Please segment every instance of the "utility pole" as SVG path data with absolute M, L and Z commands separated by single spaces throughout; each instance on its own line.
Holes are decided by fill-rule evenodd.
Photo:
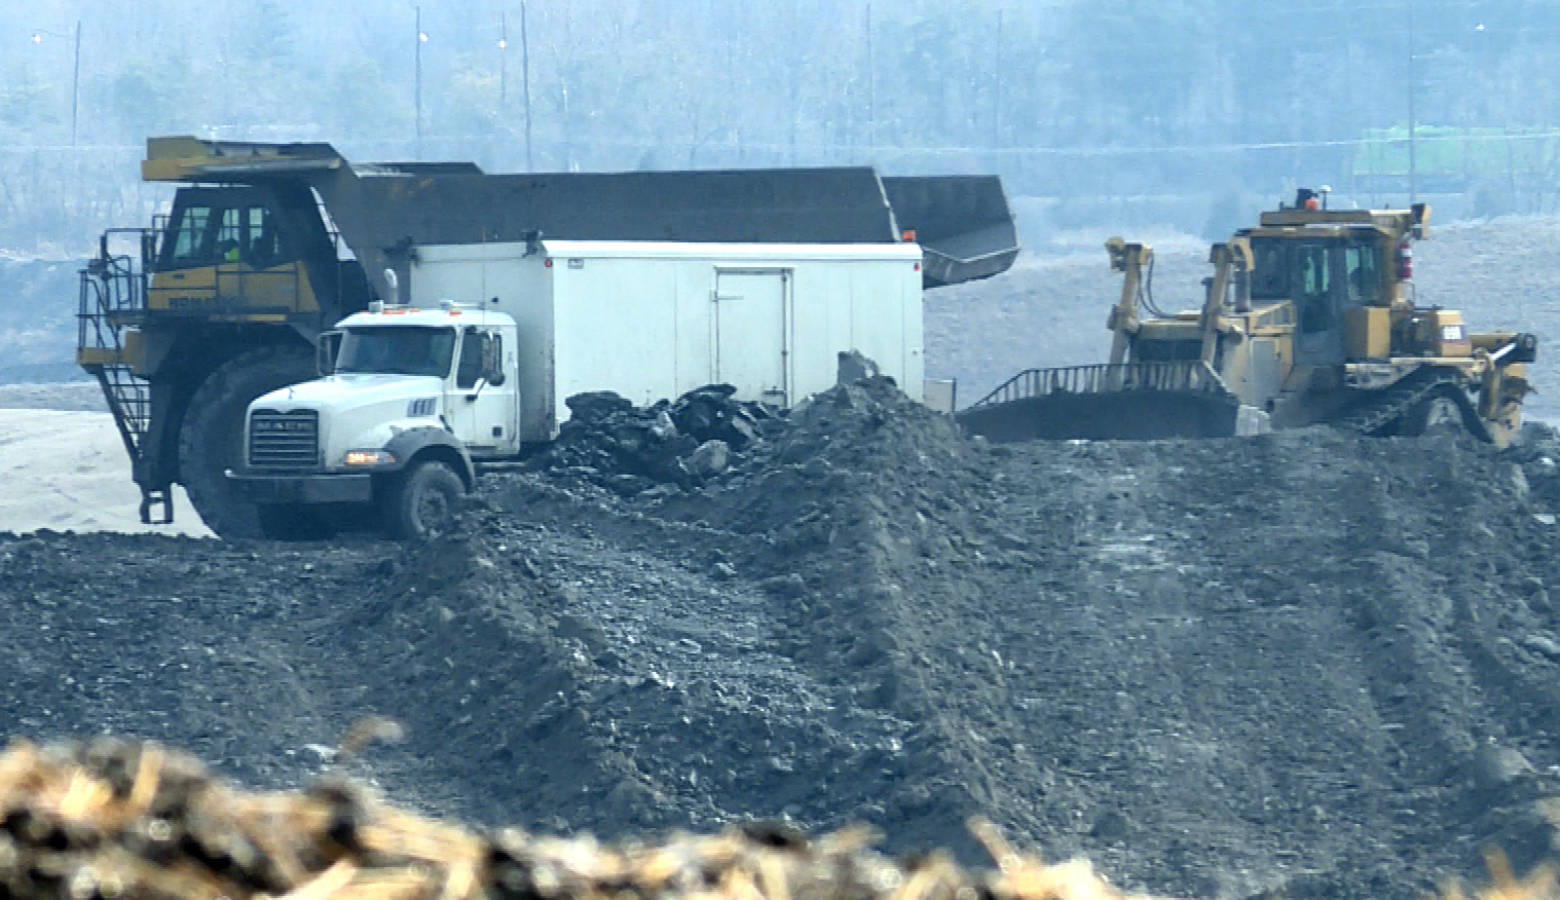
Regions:
M 421 161 L 423 157 L 422 79 L 421 53 L 422 45 L 428 39 L 421 28 L 420 5 L 415 7 L 415 26 L 416 30 L 415 43 L 414 68 L 415 137 L 415 145 L 414 156 L 416 161 Z
M 72 149 L 77 147 L 79 102 L 79 88 L 81 29 L 81 20 L 75 22 L 72 91 L 71 142 Z M 72 38 L 71 34 L 62 33 L 40 28 L 32 30 L 31 41 L 36 46 L 41 46 L 46 35 L 59 38 Z
M 79 96 L 80 53 L 81 45 L 81 22 L 78 18 L 75 25 L 74 37 L 75 39 L 73 69 L 72 96 L 71 145 L 73 149 L 77 147 Z
M 994 76 L 993 91 L 993 119 L 992 142 L 993 150 L 1001 145 L 1001 128 L 1003 69 L 1004 30 L 1004 11 L 1000 8 L 997 12 L 995 51 L 993 61 Z
M 866 5 L 866 37 L 868 92 L 868 110 L 869 128 L 868 135 L 869 153 L 875 157 L 877 140 L 876 127 L 876 112 L 875 65 L 873 42 L 873 25 L 872 6 L 869 1 Z
M 521 19 L 522 63 L 525 128 L 526 166 L 527 173 L 535 170 L 532 149 L 532 127 L 531 94 L 529 78 L 529 61 L 526 6 L 523 0 L 520 5 Z
M 1415 0 L 1408 0 L 1408 13 L 1407 17 L 1408 29 L 1408 96 L 1409 182 L 1410 204 L 1417 202 L 1417 141 L 1416 137 L 1415 86 Z
M 501 11 L 501 35 L 498 45 L 500 52 L 501 65 L 500 78 L 500 103 L 501 107 L 507 103 L 507 11 Z

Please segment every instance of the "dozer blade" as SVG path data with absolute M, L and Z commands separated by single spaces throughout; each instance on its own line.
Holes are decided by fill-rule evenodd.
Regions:
M 1213 371 L 1198 361 L 1086 366 L 1025 370 L 956 417 L 968 431 L 998 442 L 1071 439 L 1114 440 L 1227 437 L 1237 435 L 1240 404 Z

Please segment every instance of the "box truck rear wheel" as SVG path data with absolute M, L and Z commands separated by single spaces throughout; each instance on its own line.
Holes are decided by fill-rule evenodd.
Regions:
M 386 495 L 385 525 L 390 536 L 405 540 L 424 540 L 446 534 L 452 527 L 460 497 L 464 492 L 464 484 L 454 470 L 442 462 L 431 460 L 415 464 L 392 485 Z
M 209 528 L 224 539 L 262 537 L 257 507 L 239 496 L 225 477 L 225 470 L 239 467 L 243 458 L 244 419 L 249 402 L 265 392 L 315 377 L 314 356 L 308 348 L 297 346 L 269 346 L 246 351 L 220 365 L 197 388 L 186 409 L 179 437 L 180 478 L 197 513 Z

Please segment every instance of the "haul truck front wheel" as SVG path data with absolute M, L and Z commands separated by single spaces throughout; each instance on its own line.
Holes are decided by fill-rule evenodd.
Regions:
M 197 513 L 216 534 L 225 539 L 261 537 L 262 530 L 256 505 L 241 498 L 227 481 L 225 470 L 240 468 L 243 458 L 244 419 L 249 402 L 263 393 L 316 377 L 314 356 L 307 348 L 274 346 L 245 351 L 218 367 L 203 381 L 190 400 L 180 432 L 179 447 L 180 478 Z
M 454 470 L 442 462 L 431 460 L 416 464 L 391 485 L 385 496 L 385 528 L 392 537 L 407 540 L 424 540 L 446 534 L 453 524 L 460 496 L 464 493 L 464 484 Z

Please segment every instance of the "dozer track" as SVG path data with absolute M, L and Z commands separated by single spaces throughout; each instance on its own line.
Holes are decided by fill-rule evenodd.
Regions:
M 1212 369 L 1198 361 L 1109 364 L 1025 370 L 956 416 L 971 433 L 996 441 L 1089 439 L 1094 440 L 1224 437 L 1236 435 L 1239 402 Z
M 1459 373 L 1434 367 L 1426 367 L 1381 390 L 1370 392 L 1328 422 L 1332 427 L 1367 436 L 1382 436 L 1394 434 L 1417 406 L 1438 394 L 1445 394 L 1455 398 L 1462 413 L 1463 426 L 1474 436 L 1484 441 L 1493 440 L 1487 428 L 1474 410 L 1463 386 L 1463 380 Z

